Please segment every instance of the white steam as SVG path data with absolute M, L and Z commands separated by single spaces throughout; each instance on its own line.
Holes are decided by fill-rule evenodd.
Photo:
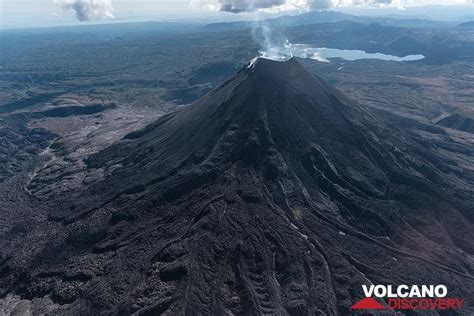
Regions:
M 72 10 L 76 16 L 79 21 L 87 21 L 101 19 L 114 18 L 114 11 L 113 7 L 112 0 L 54 0 L 55 3 L 59 5 L 63 9 L 68 10 Z
M 252 35 L 255 41 L 260 44 L 260 49 L 259 53 L 260 57 L 264 57 L 270 59 L 286 59 L 281 53 L 280 48 L 286 45 L 288 41 L 285 37 L 281 36 L 277 36 L 277 33 L 273 32 L 272 28 L 267 21 L 258 19 L 253 22 Z

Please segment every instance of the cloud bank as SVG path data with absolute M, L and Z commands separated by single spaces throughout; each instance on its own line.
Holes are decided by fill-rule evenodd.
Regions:
M 438 3 L 438 1 L 412 0 L 191 0 L 191 5 L 193 6 L 206 8 L 214 11 L 236 13 L 265 11 L 263 12 L 279 12 L 297 10 L 304 11 L 328 9 L 333 9 L 338 7 L 351 6 L 380 7 L 388 7 L 386 6 L 399 7 L 432 4 Z M 452 0 L 450 1 L 441 1 L 445 4 L 472 4 L 473 0 Z
M 359 5 L 364 5 L 377 6 L 390 4 L 393 0 L 192 0 L 192 5 L 207 8 L 215 11 L 235 13 L 250 12 L 263 11 L 272 12 L 298 10 L 307 10 L 330 9 L 340 6 Z
M 219 12 L 241 13 L 262 12 L 267 12 L 272 13 L 290 11 L 306 11 L 328 9 L 334 9 L 339 7 L 352 6 L 379 7 L 385 7 L 389 6 L 402 8 L 411 6 L 431 4 L 472 4 L 474 0 L 436 0 L 432 1 L 426 0 L 190 0 L 191 6 L 196 7 L 204 8 Z M 79 21 L 84 21 L 113 18 L 114 14 L 113 0 L 52 0 L 63 9 L 73 11 Z M 155 5 L 160 7 L 160 0 L 149 1 L 150 6 Z M 133 1 L 130 0 L 130 5 L 133 6 Z
M 54 0 L 61 8 L 74 11 L 76 16 L 79 21 L 88 21 L 92 20 L 112 18 L 114 17 L 113 13 L 114 11 L 113 7 L 112 0 Z

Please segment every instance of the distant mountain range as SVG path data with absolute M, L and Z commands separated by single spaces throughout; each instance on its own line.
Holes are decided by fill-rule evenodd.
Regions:
M 425 19 L 410 17 L 399 16 L 395 17 L 380 17 L 358 16 L 335 11 L 313 11 L 297 15 L 287 15 L 265 20 L 269 25 L 276 26 L 283 26 L 287 27 L 323 23 L 327 23 L 345 21 L 351 21 L 361 23 L 370 24 L 377 23 L 386 26 L 392 26 L 412 28 L 415 27 L 443 27 L 456 25 L 455 22 L 436 21 Z M 205 27 L 209 30 L 233 30 L 252 27 L 256 24 L 250 21 L 237 21 L 235 22 L 222 22 L 209 24 Z

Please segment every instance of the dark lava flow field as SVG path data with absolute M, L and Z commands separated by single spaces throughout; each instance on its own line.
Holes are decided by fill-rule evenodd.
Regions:
M 347 61 L 335 59 L 328 63 L 296 59 L 281 63 L 260 59 L 248 66 L 258 48 L 244 27 L 218 31 L 199 28 L 195 33 L 168 34 L 148 25 L 129 33 L 115 28 L 86 32 L 69 30 L 34 33 L 2 33 L 2 43 L 7 43 L 0 56 L 0 307 L 5 314 L 45 314 L 58 315 L 129 314 L 349 315 L 351 305 L 363 296 L 361 284 L 446 284 L 452 297 L 466 297 L 464 314 L 474 314 L 474 241 L 472 236 L 474 215 L 473 57 L 466 53 L 472 45 L 472 32 L 449 26 L 443 29 L 389 27 L 383 25 L 361 24 L 364 35 L 342 47 L 324 37 L 317 26 L 293 26 L 287 35 L 302 40 L 308 37 L 334 47 L 367 49 L 373 37 L 387 34 L 374 49 L 390 54 L 409 49 L 404 44 L 416 41 L 422 49 L 450 42 L 449 57 L 433 54 L 422 61 L 401 63 L 372 60 Z M 334 22 L 342 33 L 351 24 Z

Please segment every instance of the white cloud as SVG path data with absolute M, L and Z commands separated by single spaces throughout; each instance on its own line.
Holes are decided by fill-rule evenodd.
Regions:
M 222 12 L 240 13 L 245 12 L 267 12 L 272 13 L 290 11 L 303 11 L 327 9 L 332 9 L 340 7 L 388 7 L 403 8 L 413 6 L 431 4 L 472 4 L 474 0 L 435 0 L 431 1 L 425 0 L 190 0 L 191 6 L 196 7 L 205 8 L 213 11 Z M 113 0 L 51 0 L 62 8 L 74 12 L 78 20 L 85 21 L 114 18 L 114 11 Z M 147 0 L 145 5 L 160 8 L 165 4 L 159 0 Z M 126 4 L 133 8 L 135 2 L 130 0 Z
M 352 6 L 365 7 L 396 7 L 401 8 L 411 6 L 415 6 L 433 4 L 472 4 L 474 0 L 436 0 L 432 1 L 424 0 L 191 0 L 191 5 L 197 7 L 203 7 L 214 11 L 235 13 L 260 11 L 271 12 L 277 12 L 297 10 L 306 10 L 333 9 L 339 7 L 348 7 Z
M 55 0 L 54 2 L 64 9 L 74 11 L 76 16 L 79 21 L 87 21 L 99 19 L 105 19 L 114 17 L 114 10 L 112 0 Z

